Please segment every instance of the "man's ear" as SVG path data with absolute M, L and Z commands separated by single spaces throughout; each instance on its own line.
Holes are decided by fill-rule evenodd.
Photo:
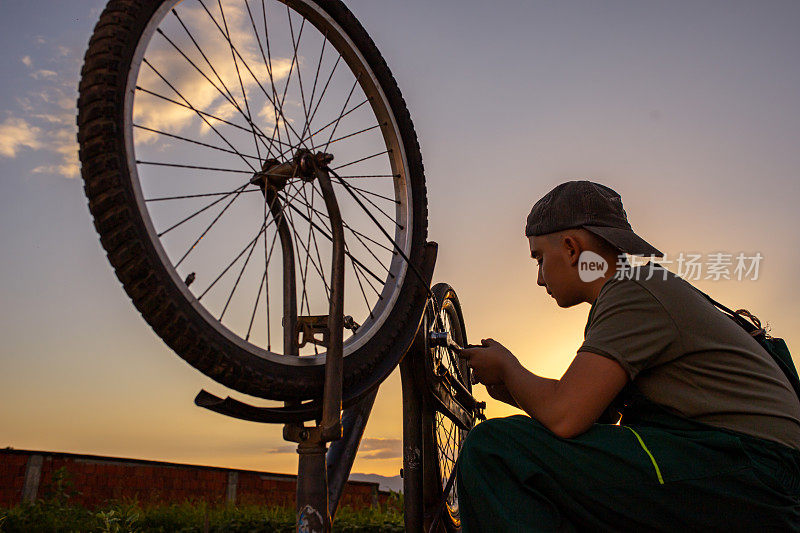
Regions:
M 578 262 L 580 255 L 583 250 L 582 243 L 572 235 L 564 235 L 562 243 L 570 266 L 575 266 Z

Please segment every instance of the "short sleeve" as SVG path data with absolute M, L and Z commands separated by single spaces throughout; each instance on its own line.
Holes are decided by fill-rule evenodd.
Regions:
M 678 341 L 678 331 L 673 321 L 661 303 L 648 291 L 634 280 L 622 280 L 612 279 L 607 282 L 594 304 L 586 327 L 584 344 L 578 350 L 594 353 L 617 361 L 632 380 L 642 371 L 658 364 Z

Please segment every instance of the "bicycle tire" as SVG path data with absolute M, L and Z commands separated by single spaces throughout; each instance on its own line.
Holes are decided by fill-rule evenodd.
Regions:
M 434 531 L 452 533 L 460 531 L 460 519 L 454 485 L 446 501 L 443 494 L 467 431 L 459 429 L 445 414 L 441 403 L 434 395 L 431 386 L 437 363 L 449 364 L 440 357 L 447 348 L 430 346 L 427 335 L 434 331 L 449 331 L 454 340 L 462 346 L 466 344 L 466 330 L 458 297 L 452 287 L 440 282 L 432 288 L 433 297 L 429 299 L 422 326 L 401 365 L 401 376 L 403 388 L 403 455 L 404 515 L 406 529 L 410 531 L 429 531 L 435 519 L 438 525 Z M 458 372 L 451 372 L 467 390 L 471 391 L 470 373 L 465 361 L 458 359 Z M 437 322 L 436 316 L 444 312 L 449 320 Z M 443 443 L 441 438 L 446 432 L 455 438 Z
M 148 227 L 147 215 L 141 211 L 130 169 L 132 154 L 125 131 L 131 120 L 126 118 L 130 72 L 143 34 L 154 16 L 169 0 L 111 0 L 101 15 L 90 41 L 81 74 L 78 104 L 78 136 L 84 189 L 101 243 L 124 289 L 146 321 L 171 349 L 192 366 L 227 387 L 252 396 L 283 401 L 313 399 L 321 396 L 324 378 L 324 356 L 313 358 L 273 357 L 212 324 L 186 290 L 186 284 L 166 262 Z M 385 98 L 384 109 L 394 120 L 405 158 L 404 179 L 408 181 L 411 225 L 407 254 L 410 264 L 397 288 L 393 306 L 385 311 L 383 321 L 367 339 L 349 353 L 344 351 L 344 391 L 363 387 L 365 380 L 373 379 L 373 369 L 387 357 L 401 358 L 402 352 L 392 345 L 405 330 L 418 326 L 413 321 L 419 293 L 427 289 L 415 275 L 422 261 L 427 232 L 427 203 L 423 164 L 411 117 L 395 80 L 371 37 L 340 0 L 290 1 L 301 16 L 328 17 L 354 46 L 353 54 L 360 54 Z
M 437 512 L 450 476 L 455 467 L 459 452 L 467 433 L 458 427 L 446 416 L 439 409 L 435 402 L 427 401 L 424 406 L 422 417 L 423 461 L 423 496 L 429 511 Z M 449 332 L 455 342 L 461 346 L 467 346 L 466 328 L 459 299 L 454 289 L 446 283 L 438 283 L 432 289 L 435 301 L 435 313 L 441 315 L 444 323 L 444 330 Z M 464 387 L 471 391 L 470 369 L 464 359 L 456 358 L 457 370 L 449 366 L 453 364 L 452 358 L 443 356 L 449 349 L 441 347 L 427 349 L 427 375 L 431 376 L 435 369 L 430 366 L 438 362 L 447 366 L 449 371 L 453 372 Z M 456 489 L 454 483 L 439 517 L 440 528 L 449 533 L 461 531 L 460 519 Z

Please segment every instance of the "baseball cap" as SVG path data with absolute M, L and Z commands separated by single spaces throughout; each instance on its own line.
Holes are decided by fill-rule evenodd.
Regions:
M 609 187 L 586 180 L 564 182 L 557 186 L 536 202 L 528 216 L 525 231 L 526 236 L 538 236 L 569 229 L 583 228 L 602 238 L 623 252 L 632 255 L 663 257 L 662 253 L 643 239 L 633 232 L 622 205 L 621 196 Z

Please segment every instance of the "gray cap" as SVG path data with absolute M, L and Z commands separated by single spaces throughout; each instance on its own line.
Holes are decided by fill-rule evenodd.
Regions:
M 538 236 L 569 229 L 583 228 L 599 236 L 623 252 L 632 255 L 655 256 L 664 256 L 661 252 L 634 233 L 629 223 L 619 194 L 610 188 L 603 185 L 584 180 L 567 182 L 557 186 L 549 192 L 534 205 L 528 217 L 525 232 L 526 236 Z

